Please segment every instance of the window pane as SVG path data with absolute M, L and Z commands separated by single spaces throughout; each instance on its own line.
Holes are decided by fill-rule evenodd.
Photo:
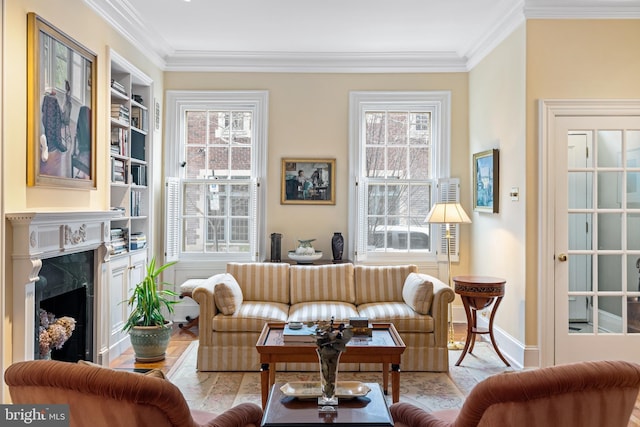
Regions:
M 209 157 L 208 166 L 208 170 L 200 174 L 199 178 L 206 178 L 210 177 L 225 178 L 229 175 L 229 147 L 211 147 L 207 149 Z
M 206 144 L 206 112 L 200 111 L 186 111 L 186 121 L 187 131 L 185 135 L 186 145 L 202 145 Z
M 207 221 L 207 235 L 205 252 L 226 252 L 227 247 L 226 242 L 226 237 L 225 233 L 226 227 L 226 222 L 224 218 L 209 218 Z
M 410 118 L 411 122 L 409 138 L 409 143 L 413 145 L 428 145 L 430 138 L 431 128 L 430 113 L 424 112 L 422 113 L 411 113 Z
M 206 162 L 205 147 L 189 146 L 186 150 L 186 169 L 185 173 L 187 179 L 201 178 L 205 178 L 209 176 L 207 173 Z
M 252 127 L 252 114 L 249 112 L 232 112 L 233 120 L 232 130 L 233 138 L 233 143 L 238 144 L 247 145 L 251 145 Z
M 204 226 L 204 220 L 201 218 L 184 218 L 183 237 L 183 252 L 202 252 L 204 248 L 204 239 L 205 235 Z
M 385 205 L 385 194 L 386 190 L 384 185 L 370 185 L 368 188 L 368 209 L 367 211 L 368 215 L 384 215 L 386 210 Z
M 410 151 L 409 163 L 409 167 L 410 179 L 419 180 L 424 180 L 429 179 L 431 175 L 430 166 L 430 157 L 429 159 L 430 152 L 430 148 L 411 148 Z
M 395 145 L 399 144 L 404 145 L 408 143 L 408 113 L 404 112 L 396 113 L 390 112 L 388 115 L 388 130 L 387 143 L 390 145 Z
M 183 215 L 187 216 L 198 215 L 202 215 L 204 211 L 205 197 L 203 186 L 200 184 L 185 184 L 183 191 Z
M 392 177 L 403 179 L 408 178 L 407 157 L 407 147 L 394 147 L 388 148 L 387 173 L 387 177 L 391 178 Z
M 365 149 L 366 161 L 365 159 L 366 177 L 386 177 L 385 148 L 379 147 L 368 147 Z
M 235 178 L 240 178 L 247 179 L 251 177 L 251 147 L 234 147 L 231 149 L 232 155 L 231 163 L 232 161 L 231 170 L 229 176 Z
M 230 143 L 230 131 L 229 127 L 230 121 L 230 113 L 223 111 L 209 111 L 209 132 L 211 132 L 209 140 L 209 144 L 225 145 Z
M 369 112 L 365 114 L 365 145 L 376 145 L 385 143 L 386 126 L 385 123 L 386 114 L 383 112 Z
M 225 191 L 223 186 L 216 184 L 211 184 L 207 186 L 208 188 L 208 194 L 209 200 L 208 205 L 207 216 L 224 216 L 226 212 L 226 196 Z
M 230 216 L 249 216 L 249 185 L 232 185 L 231 188 L 231 209 Z

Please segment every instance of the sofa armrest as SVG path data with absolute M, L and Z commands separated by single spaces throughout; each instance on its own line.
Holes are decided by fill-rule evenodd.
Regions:
M 449 286 L 438 280 L 433 280 L 433 301 L 431 307 L 431 315 L 434 320 L 435 344 L 436 347 L 446 347 L 448 340 L 448 318 L 449 314 L 448 309 L 449 304 L 453 302 L 455 298 L 455 293 Z
M 213 328 L 212 324 L 213 318 L 218 312 L 215 302 L 214 295 L 214 289 L 216 284 L 214 280 L 207 280 L 193 289 L 192 297 L 199 305 L 199 340 L 202 345 L 212 345 L 212 337 L 211 332 Z

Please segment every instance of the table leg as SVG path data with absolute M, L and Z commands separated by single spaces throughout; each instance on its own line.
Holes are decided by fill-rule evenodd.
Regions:
M 383 391 L 386 396 L 388 393 L 388 381 L 389 367 L 389 363 L 383 362 L 382 365 L 383 385 Z
M 499 350 L 493 334 L 493 326 L 495 314 L 499 305 L 501 301 L 502 297 L 498 297 L 495 302 L 493 309 L 491 313 L 489 325 L 489 333 L 492 344 L 496 352 L 501 359 L 506 365 L 506 366 L 510 367 L 509 363 Z
M 470 346 L 468 352 L 470 354 L 472 353 L 475 346 L 476 338 L 474 331 L 477 331 L 477 311 L 476 309 L 471 307 L 472 321 L 471 337 L 471 341 Z
M 468 303 L 465 296 L 461 297 L 465 311 L 466 316 L 467 320 L 467 334 L 464 348 L 458 360 L 455 364 L 455 366 L 459 366 L 462 361 L 466 355 L 469 348 L 472 340 L 473 335 L 473 327 L 474 327 L 472 315 L 469 303 Z
M 267 401 L 270 388 L 269 381 L 270 383 L 270 367 L 268 363 L 263 363 L 260 370 L 261 374 L 261 395 L 262 405 L 263 411 L 266 407 Z
M 400 364 L 392 364 L 392 402 L 395 403 L 399 402 L 400 390 L 399 391 L 400 383 Z

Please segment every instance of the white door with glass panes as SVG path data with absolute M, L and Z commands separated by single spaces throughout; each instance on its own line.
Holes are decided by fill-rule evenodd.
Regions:
M 554 363 L 558 364 L 586 360 L 618 359 L 640 362 L 640 329 L 636 328 L 640 321 L 638 284 L 640 279 L 637 262 L 640 257 L 640 117 L 556 117 L 553 130 L 554 141 L 552 145 L 555 174 L 555 243 L 554 301 L 555 305 Z

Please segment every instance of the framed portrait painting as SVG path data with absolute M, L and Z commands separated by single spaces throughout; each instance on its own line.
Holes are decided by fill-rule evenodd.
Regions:
M 335 159 L 303 159 L 283 158 L 281 168 L 281 204 L 314 204 L 335 205 Z
M 474 179 L 473 202 L 474 211 L 496 213 L 498 213 L 499 203 L 499 149 L 493 149 L 482 152 L 473 155 L 473 175 Z
M 27 152 L 28 156 L 27 181 L 28 186 L 50 186 L 85 189 L 96 189 L 96 137 L 95 133 L 96 113 L 96 80 L 97 58 L 95 54 L 35 14 L 28 13 L 28 27 L 27 101 L 28 107 Z

